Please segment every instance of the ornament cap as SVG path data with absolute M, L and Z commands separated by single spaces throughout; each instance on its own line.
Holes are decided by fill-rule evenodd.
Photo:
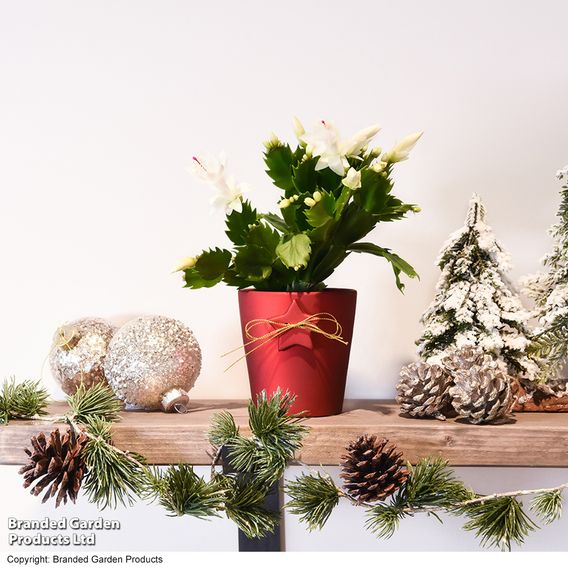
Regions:
M 60 348 L 65 351 L 68 351 L 74 348 L 78 343 L 80 339 L 80 335 L 79 332 L 75 326 L 68 324 L 64 324 L 57 329 L 53 339 L 53 346 L 56 348 Z
M 188 394 L 185 390 L 178 388 L 172 388 L 163 395 L 161 399 L 161 405 L 164 411 L 169 413 L 174 412 L 182 414 L 188 412 L 189 400 Z

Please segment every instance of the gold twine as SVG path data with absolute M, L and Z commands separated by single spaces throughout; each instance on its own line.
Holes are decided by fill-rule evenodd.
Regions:
M 309 316 L 299 322 L 291 323 L 280 322 L 274 320 L 261 318 L 250 320 L 245 327 L 245 335 L 248 340 L 241 346 L 235 348 L 221 355 L 221 357 L 227 356 L 243 348 L 244 349 L 253 344 L 258 343 L 252 349 L 245 353 L 223 371 L 226 372 L 243 359 L 272 340 L 293 329 L 305 329 L 323 336 L 328 339 L 340 342 L 345 345 L 349 343 L 343 339 L 342 334 L 343 330 L 341 325 L 337 319 L 331 314 L 327 312 L 321 312 Z M 255 327 L 268 324 L 275 328 L 271 331 L 260 336 L 255 336 L 252 332 Z M 319 322 L 330 322 L 335 326 L 332 332 L 326 331 L 318 326 Z

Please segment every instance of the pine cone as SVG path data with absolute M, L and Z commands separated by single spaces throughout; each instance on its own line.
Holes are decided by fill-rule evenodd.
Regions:
M 442 360 L 442 364 L 447 370 L 451 374 L 461 370 L 467 370 L 474 366 L 483 366 L 494 361 L 494 357 L 482 351 L 481 349 L 473 347 L 464 347 L 464 348 L 453 351 Z
M 452 404 L 457 413 L 475 425 L 502 419 L 510 413 L 515 400 L 513 393 L 511 377 L 502 370 L 497 363 L 493 362 L 485 365 L 474 365 L 467 369 L 458 370 L 454 375 L 454 385 L 449 391 L 452 398 Z
M 351 443 L 347 448 L 348 455 L 343 456 L 341 466 L 342 471 L 340 475 L 344 482 L 344 487 L 349 495 L 361 502 L 381 501 L 392 494 L 406 483 L 409 473 L 401 454 L 394 445 L 388 445 L 388 440 L 364 435 Z
M 418 417 L 431 416 L 445 421 L 445 417 L 450 407 L 449 388 L 452 383 L 450 377 L 441 366 L 428 364 L 424 362 L 417 362 L 403 367 L 400 373 L 400 381 L 397 387 L 398 395 L 396 400 L 400 405 L 402 412 L 411 416 Z
M 78 435 L 70 429 L 61 436 L 59 429 L 55 429 L 46 440 L 43 431 L 31 439 L 32 450 L 24 449 L 29 457 L 29 462 L 20 469 L 19 473 L 24 475 L 24 487 L 28 487 L 35 483 L 31 490 L 32 494 L 37 496 L 48 486 L 41 502 L 45 503 L 51 497 L 56 496 L 56 508 L 62 503 L 66 504 L 68 497 L 74 504 L 78 494 L 85 469 L 84 463 L 81 455 L 82 450 L 88 439 L 86 435 L 82 432 Z

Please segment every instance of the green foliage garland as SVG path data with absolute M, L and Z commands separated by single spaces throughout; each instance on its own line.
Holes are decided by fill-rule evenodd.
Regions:
M 409 464 L 410 474 L 406 483 L 384 503 L 361 503 L 350 496 L 334 483 L 330 476 L 323 477 L 319 472 L 301 475 L 299 479 L 288 483 L 285 490 L 290 498 L 287 507 L 291 513 L 299 515 L 300 521 L 305 522 L 310 530 L 323 528 L 333 509 L 339 502 L 338 496 L 366 509 L 366 528 L 379 538 L 391 538 L 399 528 L 401 520 L 421 514 L 432 516 L 442 522 L 441 513 L 465 518 L 464 530 L 475 532 L 482 546 L 510 551 L 513 544 L 522 545 L 526 537 L 539 526 L 525 512 L 518 496 L 534 495 L 530 508 L 546 525 L 560 518 L 562 510 L 562 492 L 568 488 L 568 483 L 552 488 L 521 491 L 484 496 L 474 492 L 458 479 L 446 461 L 440 458 L 424 458 L 413 467 Z
M 288 413 L 294 398 L 288 393 L 261 394 L 256 401 L 249 403 L 249 437 L 242 436 L 232 415 L 224 410 L 214 416 L 208 435 L 213 448 L 210 480 L 198 476 L 191 465 L 179 464 L 160 469 L 147 465 L 144 457 L 118 448 L 112 442 L 112 422 L 120 419 L 109 387 L 98 385 L 95 390 L 80 389 L 69 401 L 72 412 L 64 417 L 70 428 L 86 433 L 87 441 L 81 453 L 87 472 L 82 488 L 88 499 L 100 508 L 131 505 L 136 499 L 158 502 L 169 515 L 213 518 L 223 514 L 230 519 L 250 538 L 260 537 L 274 531 L 281 513 L 266 510 L 264 504 L 267 494 L 283 475 L 286 466 L 293 461 L 308 430 L 302 416 Z M 564 490 L 568 489 L 568 482 L 556 487 L 481 496 L 466 486 L 442 458 L 424 458 L 414 466 L 408 464 L 409 476 L 405 483 L 384 502 L 362 503 L 349 495 L 326 474 L 319 471 L 304 472 L 295 480 L 287 482 L 285 490 L 289 498 L 286 508 L 311 530 L 322 529 L 342 498 L 366 511 L 366 528 L 379 538 L 389 538 L 399 529 L 401 520 L 425 514 L 441 520 L 439 514 L 444 513 L 465 518 L 464 529 L 475 533 L 483 546 L 510 550 L 513 544 L 521 545 L 528 534 L 539 527 L 524 509 L 519 496 L 531 495 L 530 511 L 544 524 L 550 524 L 561 517 Z M 23 391 L 11 380 L 2 386 L 2 408 L 19 409 L 17 413 L 10 412 L 10 417 L 61 422 L 62 418 L 46 415 L 45 392 L 36 383 L 26 382 Z M 218 471 L 217 467 L 224 454 L 230 471 Z M 23 400 L 28 402 L 22 406 L 14 404 Z

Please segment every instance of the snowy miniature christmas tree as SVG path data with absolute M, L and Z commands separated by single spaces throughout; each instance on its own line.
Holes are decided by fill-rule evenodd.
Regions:
M 568 166 L 557 172 L 557 178 L 563 182 L 561 194 L 561 204 L 558 212 L 559 222 L 551 226 L 549 233 L 554 239 L 553 251 L 543 258 L 543 265 L 548 268 L 547 272 L 528 277 L 524 282 L 525 292 L 535 300 L 534 316 L 538 319 L 539 325 L 534 331 L 531 352 L 538 359 L 540 367 L 538 377 L 541 382 L 545 382 L 555 391 L 566 390 L 567 382 L 565 370 L 568 362 Z
M 440 253 L 437 263 L 442 272 L 437 285 L 435 298 L 422 317 L 425 330 L 417 342 L 419 355 L 430 363 L 440 363 L 457 349 L 473 347 L 498 358 L 504 362 L 510 374 L 529 378 L 535 370 L 535 364 L 525 355 L 529 343 L 526 323 L 529 316 L 505 274 L 511 269 L 510 257 L 497 242 L 492 230 L 485 222 L 485 209 L 479 196 L 474 194 L 471 199 L 464 227 L 452 234 Z

